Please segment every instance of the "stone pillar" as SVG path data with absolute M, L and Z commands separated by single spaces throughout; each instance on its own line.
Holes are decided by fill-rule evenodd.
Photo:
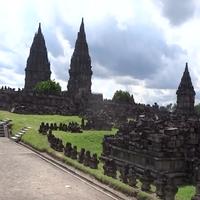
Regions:
M 103 165 L 104 173 L 104 174 L 113 178 L 116 178 L 117 174 L 117 170 L 116 165 L 114 160 L 105 160 L 104 167 Z
M 156 195 L 162 200 L 164 199 L 164 191 L 165 187 L 164 189 L 165 184 L 163 180 L 159 179 L 155 181 L 156 191 Z
M 200 166 L 197 165 L 196 170 L 197 171 L 196 178 L 196 182 L 197 180 L 196 185 L 196 191 L 195 196 L 192 197 L 192 200 L 200 200 Z
M 142 178 L 141 179 L 142 184 L 141 189 L 143 191 L 150 191 L 150 186 L 152 181 L 150 169 L 149 171 L 148 169 L 144 171 L 144 174 Z
M 147 179 L 143 179 L 145 178 L 141 179 L 142 183 L 141 190 L 144 191 L 150 191 L 150 186 L 151 182 Z
M 134 167 L 132 167 L 129 169 L 128 176 L 128 184 L 131 186 L 135 186 L 137 184 L 136 175 Z
M 128 183 L 128 166 L 123 166 L 120 170 L 120 178 L 123 183 Z

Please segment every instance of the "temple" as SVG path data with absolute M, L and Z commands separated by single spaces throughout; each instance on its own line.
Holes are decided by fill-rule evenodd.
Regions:
M 91 89 L 92 81 L 91 82 L 93 71 L 92 73 L 91 59 L 89 54 L 89 50 L 87 42 L 83 18 L 77 36 L 74 51 L 71 58 L 69 73 L 69 78 L 66 91 L 62 91 L 58 94 L 46 94 L 38 93 L 33 89 L 37 83 L 43 81 L 50 80 L 51 71 L 44 37 L 42 33 L 40 24 L 37 32 L 34 37 L 30 50 L 30 54 L 27 60 L 25 81 L 25 88 L 16 90 L 5 87 L 0 88 L 0 108 L 3 109 L 18 113 L 53 114 L 59 114 L 68 115 L 83 114 L 89 118 L 90 122 L 95 121 L 91 126 L 94 126 L 98 118 L 103 118 L 107 123 L 108 119 L 115 123 L 120 124 L 126 122 L 128 118 L 137 118 L 139 114 L 145 114 L 151 117 L 160 112 L 159 106 L 156 104 L 152 106 L 140 104 L 136 104 L 135 102 L 129 103 L 125 103 L 115 102 L 111 100 L 103 99 L 103 94 L 92 93 Z M 177 91 L 177 105 L 176 114 L 185 115 L 190 116 L 194 114 L 194 104 L 195 92 L 190 77 L 187 62 L 184 73 Z
M 139 115 L 134 119 L 122 124 L 119 128 L 118 132 L 114 135 L 105 135 L 103 141 L 103 151 L 101 155 L 101 159 L 104 163 L 103 169 L 105 175 L 115 178 L 119 177 L 121 181 L 135 187 L 139 179 L 142 184 L 141 190 L 146 191 L 150 191 L 151 185 L 154 185 L 156 189 L 155 192 L 159 199 L 164 200 L 175 200 L 175 196 L 180 186 L 191 185 L 196 185 L 196 193 L 190 200 L 200 200 L 200 156 L 199 152 L 200 136 L 199 137 L 200 125 L 199 117 L 194 111 L 194 104 L 195 92 L 193 87 L 188 69 L 188 65 L 187 63 L 177 91 L 177 107 L 176 112 L 172 113 L 168 112 L 163 112 L 157 105 L 154 110 L 146 110 L 143 115 Z
M 178 88 L 177 93 L 176 91 L 177 97 L 177 111 L 176 109 L 177 114 L 189 115 L 194 114 L 194 110 L 195 92 L 192 83 L 190 75 L 188 69 L 188 65 L 186 62 L 185 70 L 181 79 L 181 81 Z
M 163 200 L 174 200 L 179 186 L 192 185 L 196 186 L 196 193 L 191 200 L 200 200 L 200 115 L 196 113 L 194 108 L 195 94 L 187 64 L 176 93 L 177 95 L 177 106 L 176 111 L 170 112 L 167 108 L 160 106 L 156 103 L 152 106 L 133 102 L 133 97 L 131 102 L 123 102 L 104 99 L 102 94 L 96 94 L 91 92 L 91 87 L 92 69 L 90 56 L 84 28 L 84 23 L 82 19 L 70 65 L 67 91 L 62 91 L 56 94 L 46 93 L 40 93 L 34 90 L 35 85 L 39 82 L 49 80 L 51 73 L 44 37 L 42 33 L 40 24 L 32 44 L 26 67 L 25 88 L 16 90 L 4 86 L 0 90 L 0 109 L 23 114 L 48 114 L 71 115 L 78 115 L 82 117 L 82 122 L 80 126 L 73 124 L 73 129 L 64 124 L 60 126 L 59 130 L 66 131 L 75 131 L 81 132 L 80 127 L 84 130 L 111 130 L 113 126 L 118 129 L 117 134 L 104 135 L 101 158 L 103 165 L 104 174 L 120 180 L 126 184 L 131 186 L 135 186 L 140 184 L 143 191 L 150 191 L 151 185 L 155 185 L 155 192 L 158 197 Z M 63 146 L 58 138 L 54 138 L 50 133 L 48 140 L 54 150 L 63 151 Z M 71 143 L 64 148 L 64 154 L 73 159 L 77 159 L 77 150 L 75 147 L 71 152 Z M 85 157 L 81 156 L 79 162 L 88 167 L 90 162 L 90 153 Z M 50 130 L 57 130 L 58 126 L 52 125 L 48 126 L 41 123 L 40 132 L 47 133 L 48 127 L 55 127 Z M 96 168 L 96 164 L 92 163 L 91 168 Z M 95 155 L 93 159 L 95 161 Z
M 73 54 L 71 58 L 71 62 L 69 72 L 70 77 L 69 79 L 67 89 L 68 87 L 68 93 L 72 96 L 76 98 L 85 97 L 90 95 L 91 93 L 91 82 L 92 72 L 91 67 L 91 61 L 89 53 L 88 46 L 86 39 L 86 36 L 84 28 L 84 22 L 82 17 L 82 20 L 75 45 L 75 48 Z
M 41 30 L 41 25 L 39 22 L 39 26 L 38 31 L 35 35 L 30 50 L 30 54 L 27 60 L 27 63 L 25 71 L 25 83 L 24 90 L 28 91 L 32 91 L 38 82 L 50 80 L 51 71 L 50 70 L 50 63 L 48 59 L 47 50 L 45 43 L 44 37 Z

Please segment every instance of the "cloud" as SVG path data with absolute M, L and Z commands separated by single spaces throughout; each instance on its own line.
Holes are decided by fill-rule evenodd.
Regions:
M 14 72 L 12 69 L 0 68 L 1 80 L 0 84 L 1 86 L 5 85 L 10 87 L 13 88 L 18 88 L 18 87 L 22 88 L 24 84 L 24 76 Z
M 62 45 L 58 39 L 57 34 L 55 29 L 49 29 L 45 30 L 45 35 L 46 47 L 48 48 L 48 52 L 50 52 L 54 57 L 63 56 L 64 54 L 64 50 L 62 46 Z
M 85 18 L 85 24 L 86 34 L 92 62 L 93 78 L 92 88 L 93 92 L 103 92 L 105 97 L 112 97 L 113 93 L 118 89 L 127 90 L 134 94 L 135 99 L 139 102 L 152 103 L 156 101 L 164 102 L 175 97 L 175 91 L 178 85 L 183 72 L 185 64 L 188 60 L 193 62 L 194 70 L 198 71 L 200 54 L 198 52 L 198 33 L 196 24 L 200 21 L 196 18 L 183 25 L 193 25 L 185 27 L 181 26 L 178 31 L 175 26 L 181 25 L 187 20 L 192 18 L 195 9 L 193 0 L 157 0 L 161 3 L 161 7 L 156 7 L 154 1 L 143 0 L 139 1 L 133 0 L 125 0 L 121 1 L 109 0 L 95 1 L 87 0 L 83 2 L 81 0 L 69 1 L 70 0 L 48 1 L 30 0 L 30 2 L 23 0 L 14 4 L 11 0 L 7 0 L 0 9 L 0 24 L 3 28 L 0 34 L 1 39 L 0 46 L 0 78 L 2 82 L 10 86 L 13 85 L 19 86 L 23 85 L 24 79 L 24 71 L 31 44 L 39 22 L 42 22 L 42 29 L 45 39 L 52 72 L 52 78 L 61 82 L 65 89 L 68 81 L 68 70 L 82 16 Z M 169 19 L 170 25 L 167 21 L 162 15 Z M 193 77 L 193 83 L 195 87 L 196 82 Z M 94 9 L 95 5 L 99 9 Z M 107 87 L 102 87 L 105 83 Z
M 125 28 L 121 29 L 113 18 L 110 18 L 92 29 L 90 27 L 86 32 L 92 61 L 94 76 L 101 78 L 125 77 L 129 76 L 133 79 L 141 80 L 146 80 L 148 84 L 145 87 L 166 88 L 172 88 L 170 78 L 163 82 L 162 80 L 155 85 L 153 79 L 159 79 L 159 77 L 164 71 L 168 75 L 172 73 L 175 74 L 174 78 L 177 79 L 176 74 L 182 70 L 182 65 L 179 64 L 185 59 L 187 52 L 177 45 L 173 44 L 168 44 L 165 39 L 164 34 L 160 29 L 152 24 L 134 23 L 126 24 Z M 176 64 L 176 60 L 180 60 L 177 64 L 181 67 L 174 73 L 173 69 Z M 127 84 L 131 80 L 127 80 Z M 99 35 L 96 35 L 97 31 Z M 164 78 L 163 74 L 162 78 Z
M 93 76 L 102 79 L 115 78 L 116 83 L 120 83 L 123 85 L 138 84 L 139 80 L 145 82 L 145 87 L 149 88 L 170 89 L 176 89 L 180 75 L 184 69 L 184 65 L 187 53 L 188 52 L 184 50 L 179 46 L 175 44 L 168 44 L 161 29 L 152 23 L 136 22 L 136 21 L 127 23 L 121 28 L 114 17 L 109 17 L 93 26 L 85 24 L 86 33 L 92 64 Z M 68 80 L 68 73 L 63 73 L 69 66 L 70 59 L 72 54 L 79 27 L 75 30 L 72 26 L 66 24 L 59 16 L 57 19 L 57 25 L 59 32 L 55 33 L 52 35 L 46 32 L 47 37 L 47 41 L 50 40 L 48 48 L 53 57 L 52 66 L 56 77 L 64 81 Z M 176 65 L 176 71 L 173 70 Z M 59 44 L 52 45 L 57 42 Z M 66 44 L 62 45 L 64 41 Z M 64 53 L 65 50 L 69 51 Z
M 14 51 L 10 48 L 6 46 L 5 45 L 5 44 L 0 43 L 0 51 L 2 51 L 8 53 L 14 53 Z
M 164 16 L 168 18 L 171 24 L 176 26 L 179 25 L 180 25 L 189 19 L 194 15 L 195 9 L 195 5 L 194 0 L 160 0 L 160 1 L 162 5 L 162 11 Z

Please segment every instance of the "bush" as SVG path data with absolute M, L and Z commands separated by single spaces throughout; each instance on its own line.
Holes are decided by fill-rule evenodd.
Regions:
M 53 80 L 54 81 L 50 80 L 47 80 L 49 81 L 42 81 L 36 84 L 35 88 L 34 89 L 36 92 L 48 94 L 53 94 L 57 93 L 57 94 L 61 92 L 61 86 Z
M 126 91 L 118 90 L 117 90 L 114 95 L 112 99 L 114 102 L 121 103 L 134 103 L 134 99 L 132 94 L 131 96 L 130 93 Z

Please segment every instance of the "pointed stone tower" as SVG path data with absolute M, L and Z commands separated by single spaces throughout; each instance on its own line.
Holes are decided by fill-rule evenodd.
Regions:
M 50 80 L 51 71 L 50 70 L 50 64 L 48 58 L 47 51 L 45 43 L 44 37 L 41 30 L 41 25 L 39 22 L 39 26 L 38 31 L 35 35 L 30 50 L 30 54 L 27 60 L 27 63 L 25 71 L 25 85 L 24 89 L 27 91 L 32 91 L 37 83 L 43 81 Z
M 91 79 L 92 75 L 91 64 L 91 59 L 90 59 L 88 47 L 86 39 L 86 34 L 85 34 L 83 18 L 82 19 L 82 20 L 80 28 L 75 45 L 75 48 L 73 54 L 71 58 L 71 62 L 69 72 L 69 79 L 67 88 L 68 88 L 69 95 L 74 97 L 78 97 L 80 98 L 84 96 L 85 97 L 91 94 Z
M 190 75 L 188 69 L 188 65 L 186 62 L 186 65 L 185 70 L 181 79 L 181 81 L 178 88 L 177 93 L 176 91 L 177 97 L 177 108 L 176 112 L 179 114 L 188 115 L 194 114 L 194 108 L 195 96 L 195 92 L 192 83 Z

